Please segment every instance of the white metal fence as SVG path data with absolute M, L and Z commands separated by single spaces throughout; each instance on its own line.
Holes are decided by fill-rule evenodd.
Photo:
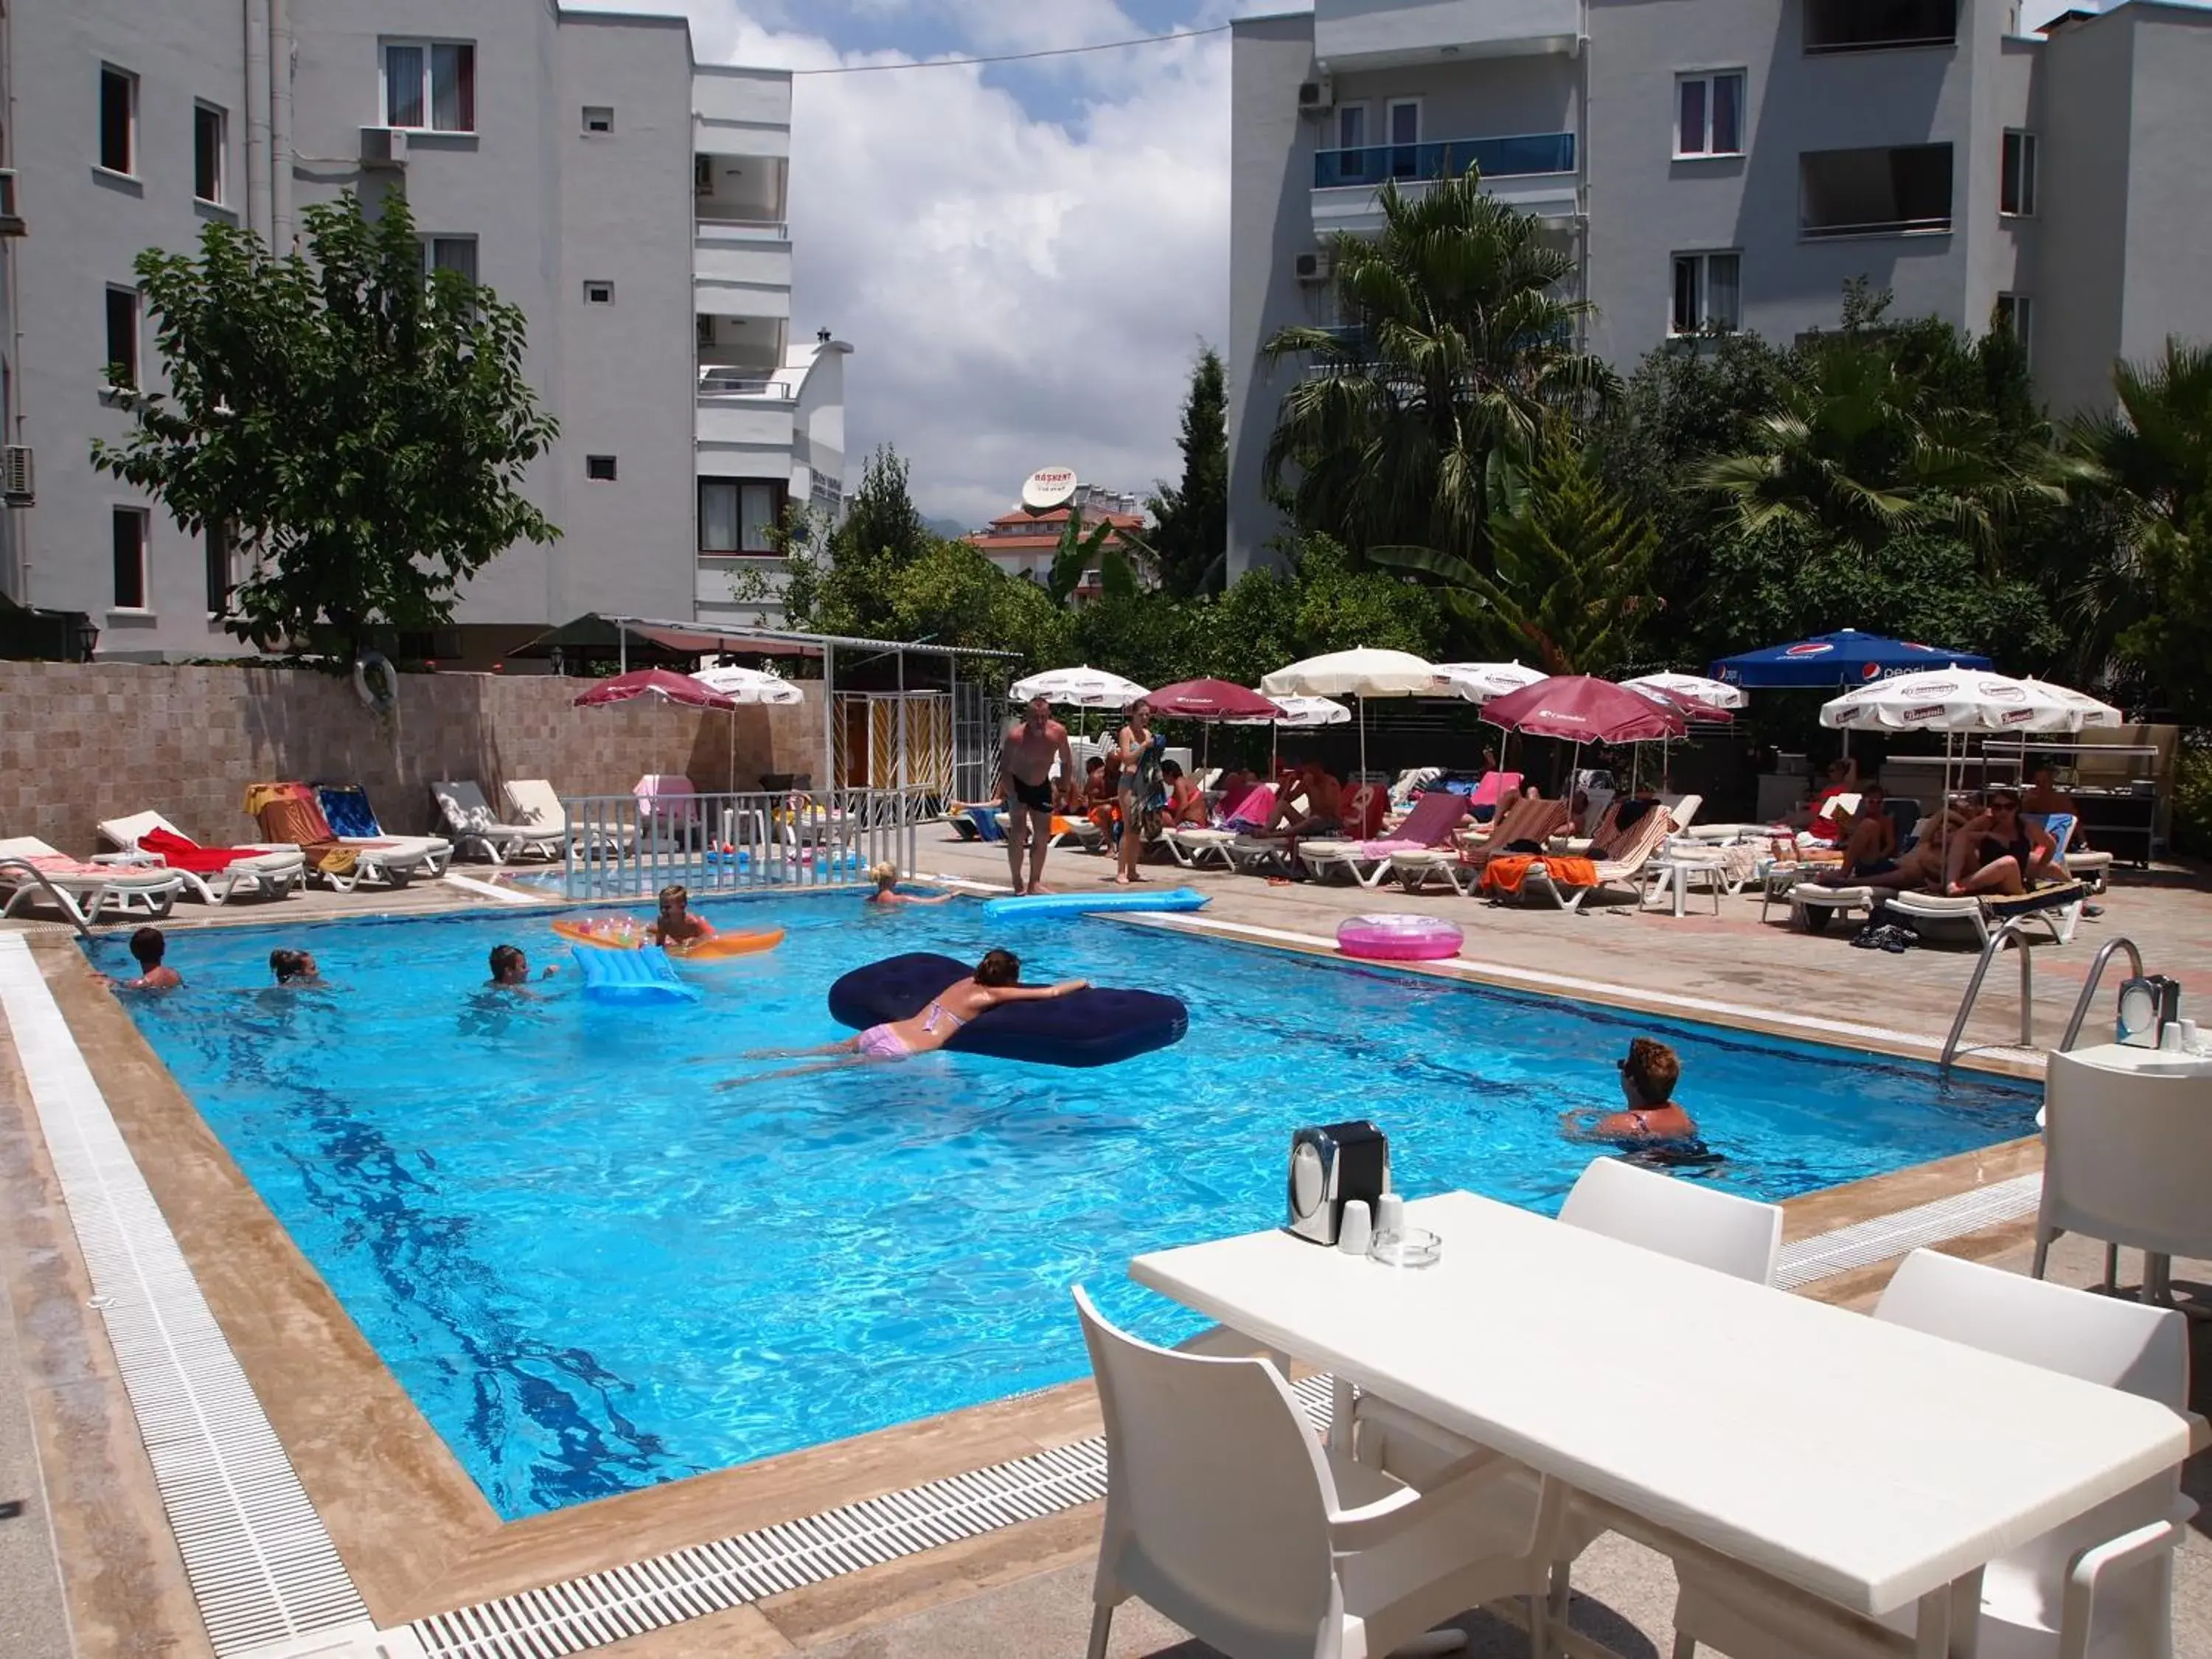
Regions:
M 917 825 L 932 810 L 927 787 L 700 794 L 644 798 L 630 795 L 563 798 L 568 830 L 562 860 L 563 894 L 572 899 L 630 898 L 650 894 L 672 883 L 708 893 L 795 886 L 860 884 L 869 866 L 887 860 L 906 872 L 915 868 Z

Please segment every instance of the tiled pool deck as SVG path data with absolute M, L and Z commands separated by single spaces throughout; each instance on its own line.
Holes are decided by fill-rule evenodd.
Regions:
M 1079 1384 L 513 1524 L 501 1526 L 58 929 L 35 928 L 34 957 L 198 1283 L 377 1623 L 386 1626 L 1079 1441 L 1097 1433 L 1096 1407 Z M 13 1318 L 0 1321 L 0 1652 L 11 1659 L 211 1652 L 164 1513 L 11 1043 L 0 1035 L 0 1273 Z M 1206 920 L 1296 948 L 1362 909 L 1414 909 L 1450 915 L 1467 927 L 1470 975 L 1595 1000 L 1918 1054 L 1939 1044 L 1972 962 L 1970 950 L 1870 952 L 1758 921 L 1757 898 L 1724 900 L 1721 917 L 1499 909 L 1460 898 L 1300 886 L 1158 868 L 1164 884 L 1186 879 L 1215 897 Z M 596 1650 L 639 1659 L 817 1651 L 841 1656 L 1080 1653 L 1097 1508 L 1085 1505 Z M 2212 891 L 2176 871 L 2120 881 L 2071 947 L 2035 951 L 2041 1040 L 2054 1041 L 2099 942 L 2124 932 L 2189 993 L 2212 993 Z M 1793 1240 L 2034 1170 L 2036 1148 L 2025 1142 L 1807 1197 L 1787 1206 Z M 1585 1615 L 1626 1651 L 1665 1650 L 1670 1582 L 1664 1564 L 1609 1539 L 1577 1576 Z M 287 917 L 412 913 L 486 903 L 483 892 L 432 882 L 386 898 L 317 895 L 285 902 Z M 2199 1531 L 2183 1559 L 2177 1652 L 2212 1656 L 2212 1557 Z M 999 849 L 925 840 L 924 868 L 980 882 L 1006 879 Z M 2017 1034 L 2010 966 L 1993 979 L 1971 1040 L 2001 1046 Z M 1165 1625 L 1133 1612 L 1117 1627 L 1116 1653 L 1201 1653 Z M 1946 1247 L 2024 1265 L 2026 1225 L 2015 1221 Z M 1887 1264 L 1816 1282 L 1808 1293 L 1855 1303 L 1880 1288 Z M 267 922 L 270 907 L 179 910 L 172 928 Z M 1055 853 L 1047 881 L 1070 888 L 1097 882 L 1102 860 Z M 1522 1651 L 1505 1627 L 1478 1618 L 1476 1650 Z M 2097 1252 L 2061 1249 L 2063 1276 L 2087 1279 Z M 2185 1286 L 2212 1280 L 2212 1265 L 2176 1264 Z M 2014 1070 L 2030 1057 L 1992 1051 L 1988 1060 Z

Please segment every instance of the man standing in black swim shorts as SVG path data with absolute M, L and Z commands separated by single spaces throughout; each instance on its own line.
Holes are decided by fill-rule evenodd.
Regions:
M 1005 741 L 1000 785 L 1009 817 L 1008 848 L 1012 888 L 1015 894 L 1042 893 L 1042 878 L 1051 838 L 1052 798 L 1051 771 L 1056 760 L 1064 776 L 1073 777 L 1074 769 L 1066 729 L 1051 716 L 1049 699 L 1039 695 L 1029 700 L 1025 717 L 1012 725 Z M 1027 877 L 1024 873 L 1024 847 L 1029 849 Z

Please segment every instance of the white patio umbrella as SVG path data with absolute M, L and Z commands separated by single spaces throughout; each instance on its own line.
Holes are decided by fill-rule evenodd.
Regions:
M 1086 666 L 1046 671 L 1014 683 L 1009 691 L 1010 701 L 1019 705 L 1042 695 L 1056 706 L 1091 708 L 1121 708 L 1149 694 L 1147 689 L 1125 678 Z
M 1360 699 L 1359 719 L 1360 772 L 1365 773 L 1364 702 L 1371 697 L 1439 696 L 1456 695 L 1450 680 L 1438 667 L 1407 652 L 1364 647 L 1322 655 L 1295 663 L 1262 677 L 1260 690 L 1268 697 L 1352 696 Z
M 2104 702 L 2084 692 L 2027 677 L 2023 682 L 2043 694 L 2057 699 L 2075 711 L 2077 720 L 2070 730 L 2116 728 L 2127 723 L 2124 713 L 2115 706 Z
M 799 687 L 773 674 L 732 665 L 702 669 L 688 677 L 740 706 L 770 706 L 799 704 L 805 700 Z M 737 720 L 733 709 L 729 725 L 729 758 L 730 787 L 734 792 L 738 787 L 735 772 Z
M 1284 728 L 1305 729 L 1351 722 L 1352 711 L 1332 699 L 1320 696 L 1284 696 L 1272 698 L 1282 713 L 1279 718 L 1265 721 L 1271 726 L 1270 775 L 1279 769 L 1279 731 Z M 1256 719 L 1223 722 L 1230 724 L 1262 724 Z
M 1745 707 L 1748 698 L 1743 688 L 1705 677 L 1667 672 L 1662 672 L 1631 678 L 1620 683 L 1632 688 L 1657 690 L 1716 708 L 1734 709 Z
M 1438 671 L 1449 678 L 1454 691 L 1463 699 L 1480 704 L 1548 678 L 1544 671 L 1514 663 L 1449 663 L 1437 665 Z

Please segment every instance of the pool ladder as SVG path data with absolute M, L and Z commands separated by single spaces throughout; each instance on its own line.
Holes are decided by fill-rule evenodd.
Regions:
M 1939 1069 L 1947 1073 L 1954 1061 L 1969 1016 L 1977 1001 L 1992 963 L 2009 941 L 2020 959 L 2020 1047 L 2033 1048 L 2033 953 L 2024 937 L 2025 917 L 2002 923 L 1984 945 L 1954 1021 L 1942 1054 Z M 2142 952 L 2131 939 L 2120 935 L 2105 943 L 2095 955 L 2057 1051 L 2069 1051 L 2079 1035 L 2106 966 L 2115 952 L 2125 951 L 2134 977 L 2143 974 Z

